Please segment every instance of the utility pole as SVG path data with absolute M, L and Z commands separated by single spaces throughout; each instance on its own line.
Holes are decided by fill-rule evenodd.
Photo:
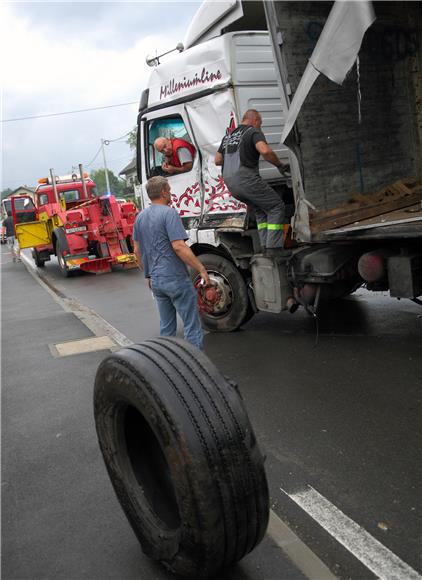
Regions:
M 106 163 L 106 159 L 104 145 L 108 145 L 109 143 L 110 142 L 101 138 L 101 143 L 103 158 L 105 173 L 107 192 L 107 194 L 111 194 L 109 179 L 107 166 Z

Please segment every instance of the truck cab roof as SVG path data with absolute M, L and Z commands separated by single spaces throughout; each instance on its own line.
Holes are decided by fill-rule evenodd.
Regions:
M 263 2 L 234 0 L 228 0 L 216 2 L 213 0 L 204 0 L 192 20 L 185 36 L 183 43 L 185 49 L 187 49 L 215 37 L 231 31 L 248 30 L 267 30 Z
M 56 184 L 57 191 L 59 196 L 65 198 L 67 210 L 78 204 L 86 200 L 94 198 L 97 196 L 96 184 L 90 179 L 85 179 L 87 196 L 85 196 L 82 183 L 81 181 L 69 181 Z M 52 184 L 40 184 L 37 188 L 35 193 L 36 199 L 36 204 L 38 208 L 48 204 L 56 203 L 54 191 Z

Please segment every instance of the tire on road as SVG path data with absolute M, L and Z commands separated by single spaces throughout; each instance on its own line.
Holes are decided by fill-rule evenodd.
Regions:
M 251 551 L 262 539 L 267 527 L 269 512 L 268 488 L 261 455 L 244 405 L 236 387 L 229 383 L 203 353 L 182 339 L 158 338 L 125 348 L 107 357 L 98 367 L 94 392 L 94 411 L 98 440 L 109 475 L 120 503 L 146 555 L 161 562 L 174 573 L 193 578 L 210 578 Z
M 255 313 L 250 304 L 246 283 L 242 276 L 234 264 L 229 260 L 222 256 L 214 254 L 204 254 L 197 257 L 205 266 L 209 274 L 212 281 L 216 281 L 221 289 L 224 297 L 224 305 L 221 310 L 214 313 L 206 312 L 201 312 L 201 318 L 203 327 L 207 330 L 215 332 L 231 332 L 236 330 L 243 324 L 249 321 Z M 192 280 L 195 284 L 199 276 L 195 271 L 192 275 Z
M 56 254 L 59 267 L 62 276 L 66 278 L 70 276 L 71 272 L 68 267 L 65 260 L 63 253 L 64 250 L 63 245 L 60 239 L 60 238 L 57 239 L 56 248 Z
M 45 261 L 47 260 L 42 259 L 39 252 L 34 248 L 32 251 L 32 256 L 36 266 L 40 268 L 46 267 L 45 266 Z

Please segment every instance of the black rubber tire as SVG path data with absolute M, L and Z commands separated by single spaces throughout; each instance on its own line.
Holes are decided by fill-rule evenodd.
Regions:
M 40 268 L 46 267 L 45 266 L 45 260 L 43 260 L 40 256 L 39 252 L 34 248 L 32 251 L 32 256 L 36 266 Z
M 218 316 L 213 316 L 205 312 L 201 312 L 201 319 L 203 327 L 208 331 L 217 332 L 231 332 L 237 330 L 242 324 L 247 322 L 254 315 L 250 305 L 246 284 L 242 276 L 234 264 L 229 260 L 222 256 L 214 254 L 204 254 L 197 257 L 205 266 L 209 272 L 217 272 L 223 276 L 229 283 L 231 290 L 233 303 L 228 312 Z M 192 281 L 195 282 L 199 276 L 195 271 L 192 275 Z
M 56 254 L 59 268 L 61 273 L 63 277 L 67 278 L 70 276 L 71 272 L 67 266 L 65 260 L 63 256 L 63 249 L 61 245 L 60 239 L 57 239 L 56 246 Z
M 94 394 L 94 412 L 98 439 L 107 469 L 119 501 L 145 553 L 151 558 L 161 562 L 174 573 L 191 578 L 212 578 L 224 568 L 238 561 L 255 547 L 265 535 L 269 514 L 268 489 L 263 462 L 245 407 L 236 387 L 229 383 L 203 353 L 182 339 L 160 338 L 124 348 L 109 356 L 100 364 L 96 376 Z

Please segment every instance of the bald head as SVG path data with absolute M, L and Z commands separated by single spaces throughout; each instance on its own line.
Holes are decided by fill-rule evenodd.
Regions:
M 257 128 L 260 128 L 262 123 L 262 118 L 259 112 L 255 109 L 248 109 L 244 114 L 242 118 L 242 124 L 246 125 L 250 125 Z
M 172 147 L 171 140 L 167 138 L 162 137 L 158 137 L 154 142 L 154 148 L 160 153 L 161 153 L 166 156 L 170 156 L 172 153 Z

